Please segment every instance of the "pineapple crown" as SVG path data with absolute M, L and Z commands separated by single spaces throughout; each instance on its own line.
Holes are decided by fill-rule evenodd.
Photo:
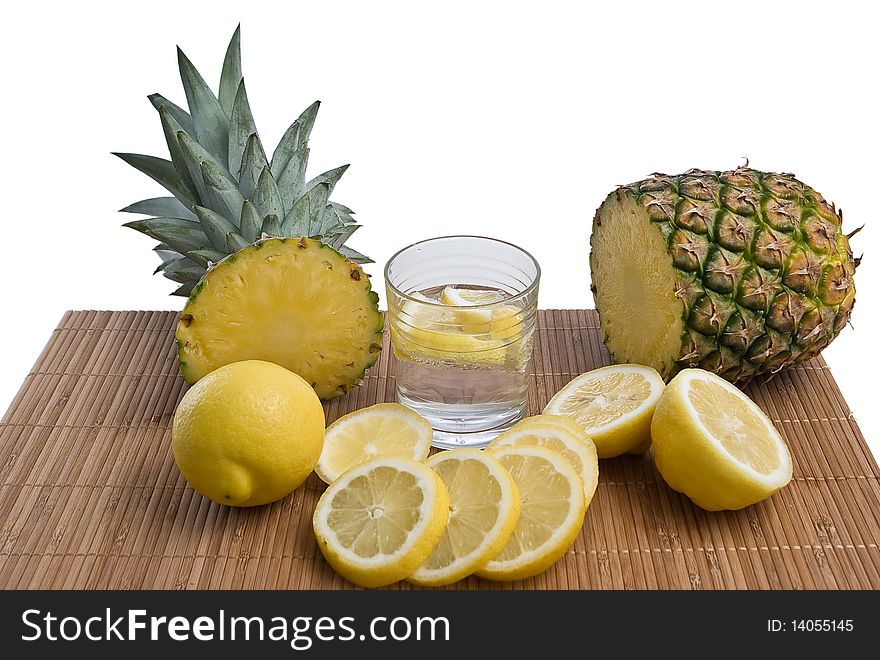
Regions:
M 241 70 L 240 25 L 234 32 L 226 52 L 216 97 L 182 50 L 178 49 L 179 68 L 189 112 L 156 93 L 148 97 L 159 114 L 171 160 L 139 154 L 113 153 L 160 184 L 173 196 L 146 199 L 125 207 L 120 211 L 153 216 L 123 224 L 160 242 L 154 249 L 162 261 L 156 272 L 181 285 L 172 294 L 187 297 L 210 265 L 258 240 L 263 236 L 316 238 L 358 264 L 372 261 L 344 244 L 358 228 L 349 208 L 328 199 L 348 165 L 338 166 L 307 181 L 308 141 L 321 102 L 313 102 L 285 131 L 270 160 L 266 157 L 251 111 Z

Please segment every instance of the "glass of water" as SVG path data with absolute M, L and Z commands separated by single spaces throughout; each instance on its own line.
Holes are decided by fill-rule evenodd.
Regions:
M 514 245 L 495 239 L 473 236 L 451 236 L 426 240 L 402 249 L 389 260 L 385 269 L 388 315 L 393 351 L 393 374 L 396 380 L 398 400 L 428 419 L 434 430 L 434 445 L 441 448 L 482 447 L 524 415 L 532 360 L 532 348 L 537 309 L 540 266 L 528 252 Z

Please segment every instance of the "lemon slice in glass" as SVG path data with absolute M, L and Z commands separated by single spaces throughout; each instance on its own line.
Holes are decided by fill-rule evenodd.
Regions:
M 601 368 L 582 374 L 571 381 L 551 399 L 544 409 L 544 413 L 568 416 L 574 419 L 595 444 L 599 458 L 609 458 L 634 450 L 645 448 L 651 439 L 651 419 L 656 405 L 664 389 L 664 383 L 657 370 L 641 365 L 621 364 Z
M 433 433 L 430 423 L 418 414 L 403 405 L 392 403 L 382 403 L 354 411 L 336 420 L 325 431 L 323 449 L 315 469 L 318 476 L 326 483 L 331 483 L 346 470 L 358 464 L 383 456 L 399 456 L 421 461 L 426 459 L 431 445 Z
M 585 503 L 588 507 L 598 485 L 598 459 L 595 445 L 578 424 L 568 417 L 542 414 L 524 419 L 496 437 L 488 447 L 489 451 L 508 446 L 541 446 L 556 452 L 566 458 L 582 480 L 584 487 Z
M 739 509 L 762 500 L 786 485 L 792 477 L 792 463 L 789 451 L 781 436 L 761 409 L 737 388 L 715 374 L 699 369 L 687 369 L 680 372 L 668 385 L 657 406 L 652 425 L 655 462 L 659 472 L 672 488 L 687 495 L 696 505 L 708 510 Z
M 495 580 L 515 580 L 527 578 L 545 570 L 563 556 L 574 541 L 582 527 L 586 508 L 583 485 L 579 476 L 566 458 L 555 452 L 540 446 L 504 446 L 490 451 L 512 476 L 520 493 L 520 516 L 513 533 L 505 546 L 485 567 L 476 573 L 482 577 Z
M 357 585 L 365 587 L 379 587 L 391 584 L 409 576 L 429 557 L 445 531 L 449 512 L 449 501 L 445 486 L 439 476 L 425 464 L 408 458 L 386 457 L 355 466 L 342 475 L 328 487 L 318 502 L 313 516 L 313 529 L 320 550 L 328 562 L 340 575 Z
M 511 476 L 493 455 L 477 449 L 458 449 L 435 454 L 426 463 L 436 471 L 446 486 L 450 501 L 450 512 L 445 533 L 429 558 L 407 581 L 424 586 L 439 586 L 453 583 L 482 568 L 504 547 L 513 531 L 520 514 L 519 492 Z

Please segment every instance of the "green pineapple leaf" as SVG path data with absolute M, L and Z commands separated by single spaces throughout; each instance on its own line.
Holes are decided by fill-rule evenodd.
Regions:
M 193 180 L 189 167 L 189 163 L 183 152 L 178 134 L 186 134 L 180 124 L 166 108 L 162 106 L 159 110 L 163 131 L 174 168 L 182 185 L 186 187 L 194 203 L 204 203 L 206 196 L 206 191 L 200 180 Z
M 195 137 L 217 160 L 225 165 L 228 161 L 228 143 L 229 121 L 218 100 L 182 50 L 178 48 L 178 58 L 181 79 L 192 119 Z
M 239 218 L 245 200 L 238 188 L 237 184 L 230 178 L 228 172 L 210 160 L 206 160 L 201 163 L 202 176 L 215 201 L 216 211 L 228 218 Z
M 246 199 L 252 199 L 258 184 L 259 178 L 264 168 L 269 167 L 263 147 L 256 133 L 249 137 L 242 159 L 241 168 L 239 178 L 239 190 Z
M 163 274 L 165 277 L 179 283 L 185 283 L 190 282 L 195 283 L 199 281 L 204 273 L 204 269 L 201 265 L 186 257 L 180 257 L 170 262 L 164 269 Z
M 244 79 L 242 79 L 234 102 L 230 122 L 228 145 L 228 161 L 230 165 L 229 169 L 232 177 L 238 180 L 240 176 L 240 169 L 247 143 L 252 135 L 257 135 L 257 130 L 248 101 Z
M 262 219 L 271 214 L 280 217 L 284 216 L 282 203 L 278 187 L 273 176 L 269 168 L 264 168 L 260 175 L 256 189 L 253 198 L 253 204 Z
M 348 224 L 342 229 L 324 236 L 324 241 L 334 249 L 339 250 L 347 241 L 356 230 L 360 228 L 361 225 L 353 224 Z
M 330 192 L 330 186 L 325 183 L 318 183 L 307 192 L 306 196 L 309 200 L 309 219 L 308 232 L 307 236 L 311 237 L 315 236 L 319 237 Z
M 260 233 L 263 222 L 259 213 L 250 201 L 246 200 L 243 205 L 241 214 L 240 231 L 242 237 L 251 242 L 256 240 Z
M 195 202 L 190 198 L 190 193 L 180 181 L 173 164 L 171 161 L 147 155 L 113 152 L 113 154 L 156 181 L 175 196 L 181 203 L 188 207 Z
M 192 260 L 206 268 L 211 264 L 216 264 L 226 256 L 225 245 L 222 251 L 210 249 L 201 249 L 188 252 L 187 255 Z
M 226 248 L 226 237 L 228 233 L 238 231 L 237 227 L 225 217 L 208 208 L 201 206 L 195 206 L 194 209 L 201 227 L 215 249 L 221 251 Z
M 235 253 L 251 244 L 242 237 L 242 236 L 235 232 L 230 232 L 227 236 L 227 249 L 229 253 Z
M 132 221 L 122 225 L 134 229 L 164 243 L 177 252 L 184 254 L 190 251 L 210 247 L 210 242 L 198 222 L 177 218 L 156 217 Z
M 346 206 L 336 202 L 330 202 L 331 206 L 332 206 L 339 212 L 348 216 L 354 215 L 354 211 Z
M 171 249 L 159 250 L 157 245 L 157 248 L 154 248 L 161 261 L 160 265 L 154 270 L 153 275 L 157 274 L 161 272 L 172 262 L 184 256 Z
M 190 114 L 175 104 L 159 94 L 152 94 L 147 97 L 158 112 L 164 106 L 172 116 L 173 116 L 186 132 L 193 134 L 194 130 L 192 118 Z
M 344 245 L 337 249 L 344 256 L 355 263 L 364 264 L 374 263 L 373 260 L 345 245 Z
M 276 176 L 280 176 L 286 168 L 291 157 L 299 148 L 307 143 L 320 105 L 320 101 L 316 101 L 305 110 L 301 114 L 285 132 L 275 150 L 272 157 L 271 164 L 272 173 Z
M 333 190 L 340 179 L 350 166 L 346 164 L 330 170 L 315 177 L 305 184 L 305 190 L 308 190 L 319 183 L 326 183 L 329 187 L 329 193 L 332 194 Z
M 189 282 L 183 284 L 178 288 L 169 295 L 177 296 L 189 297 L 197 283 Z
M 309 155 L 309 147 L 304 144 L 296 151 L 292 155 L 278 182 L 279 189 L 281 194 L 283 207 L 287 213 L 299 197 L 306 191 L 305 182 L 306 171 Z
M 176 197 L 157 197 L 155 198 L 145 199 L 120 209 L 120 212 L 132 213 L 157 216 L 176 217 L 193 220 L 197 219 L 195 214 L 181 203 Z
M 231 38 L 225 55 L 221 74 L 219 92 L 219 102 L 228 117 L 232 117 L 234 104 L 242 76 L 240 44 L 240 23 L 236 28 Z M 231 166 L 237 167 L 239 161 L 229 160 Z
M 281 236 L 281 225 L 277 215 L 268 215 L 264 220 L 261 229 L 261 233 L 271 236 Z

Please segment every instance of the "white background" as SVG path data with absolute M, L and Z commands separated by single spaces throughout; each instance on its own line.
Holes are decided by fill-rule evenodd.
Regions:
M 845 228 L 867 225 L 854 241 L 854 253 L 867 255 L 857 274 L 858 300 L 851 325 L 824 354 L 876 455 L 880 453 L 880 407 L 876 403 L 880 222 L 878 215 L 878 16 L 868 3 L 698 2 L 529 3 L 451 2 L 152 2 L 135 3 L 45 2 L 14 3 L 3 11 L 0 180 L 3 184 L 0 331 L 0 411 L 9 403 L 65 309 L 180 309 L 183 300 L 166 296 L 177 285 L 150 274 L 157 264 L 150 239 L 118 225 L 133 218 L 115 211 L 129 203 L 163 193 L 159 187 L 108 153 L 129 151 L 166 156 L 159 120 L 145 95 L 157 91 L 183 105 L 174 46 L 180 44 L 212 86 L 216 86 L 227 40 L 241 19 L 245 77 L 260 133 L 269 150 L 298 113 L 316 98 L 323 102 L 312 137 L 311 175 L 343 163 L 353 163 L 333 197 L 354 209 L 363 225 L 350 244 L 378 262 L 367 268 L 381 294 L 381 266 L 397 248 L 428 236 L 461 232 L 496 236 L 527 247 L 544 266 L 541 307 L 589 307 L 588 235 L 593 211 L 611 189 L 656 171 L 677 172 L 693 167 L 722 170 L 742 164 L 745 155 L 757 169 L 793 172 L 845 210 Z

